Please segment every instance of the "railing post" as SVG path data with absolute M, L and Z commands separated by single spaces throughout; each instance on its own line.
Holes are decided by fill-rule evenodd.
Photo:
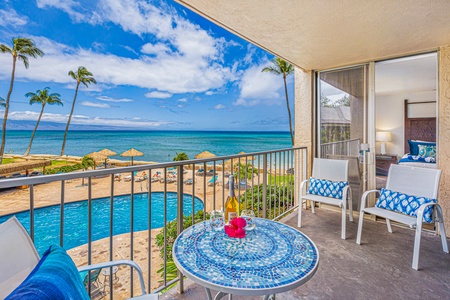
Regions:
M 177 219 L 177 235 L 181 234 L 183 230 L 183 176 L 183 166 L 177 166 L 177 200 L 178 204 Z M 178 291 L 180 294 L 184 293 L 184 286 L 183 275 L 178 269 L 177 273 L 178 273 L 179 282 L 178 287 Z
M 267 168 L 267 153 L 263 154 L 263 195 L 262 199 L 263 203 L 263 209 L 262 218 L 267 218 L 267 175 L 268 175 Z

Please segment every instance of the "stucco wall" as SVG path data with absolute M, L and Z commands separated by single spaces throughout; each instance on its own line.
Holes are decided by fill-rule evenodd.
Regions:
M 444 219 L 446 223 L 446 233 L 450 238 L 450 46 L 441 47 L 439 53 L 439 77 L 438 126 L 438 168 L 442 170 L 439 195 L 439 201 L 444 213 Z
M 313 155 L 312 151 L 313 135 L 313 128 L 312 85 L 312 76 L 311 72 L 304 72 L 297 68 L 296 68 L 294 73 L 295 79 L 294 93 L 295 103 L 295 146 L 298 147 L 304 146 L 308 148 L 308 174 L 311 174 L 311 164 Z

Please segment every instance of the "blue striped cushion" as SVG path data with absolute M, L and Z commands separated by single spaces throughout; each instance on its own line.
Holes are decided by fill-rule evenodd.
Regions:
M 334 181 L 318 179 L 311 177 L 309 182 L 308 193 L 311 194 L 339 199 L 342 199 L 344 187 L 348 185 L 348 182 L 340 181 Z
M 423 204 L 430 203 L 435 203 L 438 201 L 435 199 L 430 199 L 425 197 L 413 196 L 390 190 L 382 188 L 380 195 L 376 203 L 376 207 L 383 208 L 389 210 L 398 212 L 415 217 L 417 217 L 417 211 L 419 207 Z M 430 223 L 432 222 L 432 215 L 433 207 L 428 207 L 424 210 L 423 221 Z
M 52 245 L 43 255 L 40 261 L 28 276 L 5 300 L 17 300 L 60 299 L 73 299 L 88 300 L 89 298 L 75 265 L 64 249 L 57 245 Z

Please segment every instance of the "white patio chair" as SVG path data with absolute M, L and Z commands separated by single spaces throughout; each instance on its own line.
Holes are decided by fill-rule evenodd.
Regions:
M 364 217 L 364 213 L 372 214 L 386 219 L 388 232 L 392 233 L 391 220 L 407 225 L 411 228 L 416 228 L 412 267 L 413 269 L 418 270 L 419 253 L 424 211 L 428 206 L 433 206 L 433 219 L 435 223 L 436 229 L 439 228 L 441 236 L 443 251 L 449 253 L 444 224 L 442 209 L 438 203 L 432 203 L 422 204 L 417 211 L 417 217 L 415 217 L 378 207 L 366 207 L 367 198 L 369 194 L 376 193 L 380 194 L 380 190 L 371 190 L 365 192 L 362 197 L 357 237 L 356 243 L 361 244 L 362 229 Z M 431 199 L 437 199 L 438 193 L 441 170 L 414 167 L 397 165 L 391 165 L 389 171 L 386 185 L 386 189 L 397 192 L 413 196 L 425 197 Z
M 298 211 L 298 227 L 301 227 L 302 223 L 302 213 L 303 201 L 310 200 L 312 213 L 315 213 L 315 202 L 324 203 L 330 205 L 337 206 L 342 209 L 341 232 L 341 238 L 346 239 L 346 214 L 347 206 L 349 209 L 349 220 L 353 221 L 352 197 L 351 193 L 351 189 L 349 185 L 345 186 L 342 191 L 342 198 L 339 199 L 330 197 L 317 195 L 308 193 L 307 186 L 310 180 L 305 180 L 301 183 L 300 190 L 300 195 L 299 199 L 300 203 Z M 325 159 L 319 158 L 315 158 L 313 164 L 312 177 L 316 179 L 346 182 L 348 183 L 348 161 L 346 160 Z
M 16 217 L 13 217 L 0 225 L 0 299 L 4 299 L 8 295 L 26 279 L 29 274 L 39 262 L 40 258 L 29 235 L 25 229 L 17 219 Z M 141 286 L 142 294 L 132 299 L 147 300 L 158 300 L 158 294 L 146 294 L 144 281 L 142 271 L 139 266 L 134 261 L 128 260 L 113 261 L 90 265 L 78 268 L 79 272 L 111 267 L 121 265 L 127 265 L 135 269 L 138 274 Z

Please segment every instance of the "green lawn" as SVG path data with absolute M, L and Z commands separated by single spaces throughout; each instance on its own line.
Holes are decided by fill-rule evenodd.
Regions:
M 3 158 L 2 160 L 2 164 L 14 163 L 12 162 L 16 161 L 12 158 Z
M 287 175 L 280 175 L 274 176 L 276 175 L 270 175 L 269 178 L 268 183 L 271 184 L 279 184 L 283 183 L 294 182 L 294 176 L 293 174 L 289 174 Z

